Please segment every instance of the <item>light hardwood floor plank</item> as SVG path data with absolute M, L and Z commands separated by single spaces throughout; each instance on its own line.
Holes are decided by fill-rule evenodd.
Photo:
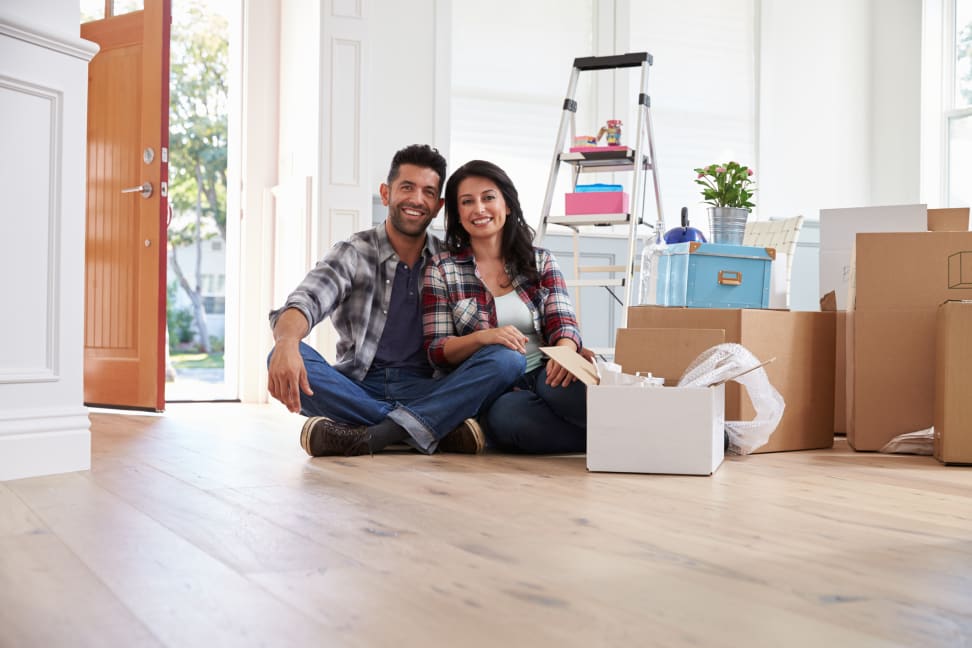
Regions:
M 91 473 L 10 482 L 5 487 L 30 510 L 9 510 L 0 491 L 0 537 L 27 537 L 33 528 L 46 528 L 148 631 L 168 646 L 221 642 L 227 645 L 383 645 L 554 646 L 626 645 L 797 646 L 972 645 L 972 470 L 944 468 L 931 458 L 854 453 L 841 440 L 833 450 L 732 457 L 710 478 L 588 473 L 582 456 L 547 457 L 390 454 L 350 458 L 307 458 L 297 443 L 302 418 L 285 412 L 280 406 L 174 405 L 163 417 L 94 413 Z M 57 548 L 32 544 L 16 563 L 37 564 Z M 21 633 L 30 623 L 14 619 Z

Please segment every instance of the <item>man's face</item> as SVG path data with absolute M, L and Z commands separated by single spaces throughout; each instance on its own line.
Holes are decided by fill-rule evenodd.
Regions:
M 391 185 L 381 184 L 380 191 L 383 205 L 388 206 L 388 220 L 393 228 L 402 235 L 419 238 L 424 235 L 426 229 L 443 205 L 443 201 L 439 196 L 439 187 L 440 179 L 437 173 L 430 168 L 407 164 L 402 164 L 397 175 Z

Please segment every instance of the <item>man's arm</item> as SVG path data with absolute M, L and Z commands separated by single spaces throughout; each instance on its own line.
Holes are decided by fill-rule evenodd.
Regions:
M 300 395 L 298 389 L 309 396 L 313 395 L 307 376 L 306 369 L 299 350 L 299 343 L 310 331 L 309 323 L 303 313 L 295 308 L 289 308 L 279 315 L 273 328 L 275 346 L 269 363 L 268 374 L 268 387 L 270 394 L 284 404 L 290 412 L 300 413 Z

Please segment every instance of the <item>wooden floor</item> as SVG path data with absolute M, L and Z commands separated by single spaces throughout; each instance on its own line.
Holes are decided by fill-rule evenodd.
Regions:
M 712 477 L 588 474 L 583 458 L 393 454 L 345 459 L 308 459 L 297 444 L 301 419 L 277 406 L 175 405 L 163 416 L 92 413 L 92 471 L 0 483 L 0 646 L 709 646 L 972 646 L 972 469 L 944 468 L 928 457 L 854 454 L 841 441 L 834 450 L 730 458 Z

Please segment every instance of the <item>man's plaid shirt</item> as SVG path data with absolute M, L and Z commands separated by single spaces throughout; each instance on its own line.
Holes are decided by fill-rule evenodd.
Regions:
M 336 370 L 356 380 L 362 380 L 370 368 L 386 323 L 392 288 L 399 258 L 392 247 L 383 223 L 374 228 L 353 234 L 349 240 L 336 243 L 289 297 L 282 307 L 270 313 L 271 328 L 283 311 L 289 308 L 296 308 L 302 312 L 312 328 L 329 316 L 338 335 Z M 441 242 L 429 232 L 423 253 L 426 262 L 441 249 Z
M 455 253 L 443 252 L 433 257 L 426 269 L 423 293 L 423 320 L 425 341 L 430 362 L 435 368 L 451 368 L 444 355 L 444 344 L 449 337 L 465 335 L 477 330 L 497 327 L 496 310 L 492 295 L 481 280 L 472 253 L 468 249 Z M 581 340 L 577 320 L 561 273 L 553 255 L 546 249 L 534 248 L 536 261 L 540 276 L 540 286 L 529 284 L 524 276 L 518 276 L 513 279 L 514 290 L 532 313 L 535 331 L 539 334 L 542 345 L 552 345 L 561 338 L 570 338 L 581 349 Z

